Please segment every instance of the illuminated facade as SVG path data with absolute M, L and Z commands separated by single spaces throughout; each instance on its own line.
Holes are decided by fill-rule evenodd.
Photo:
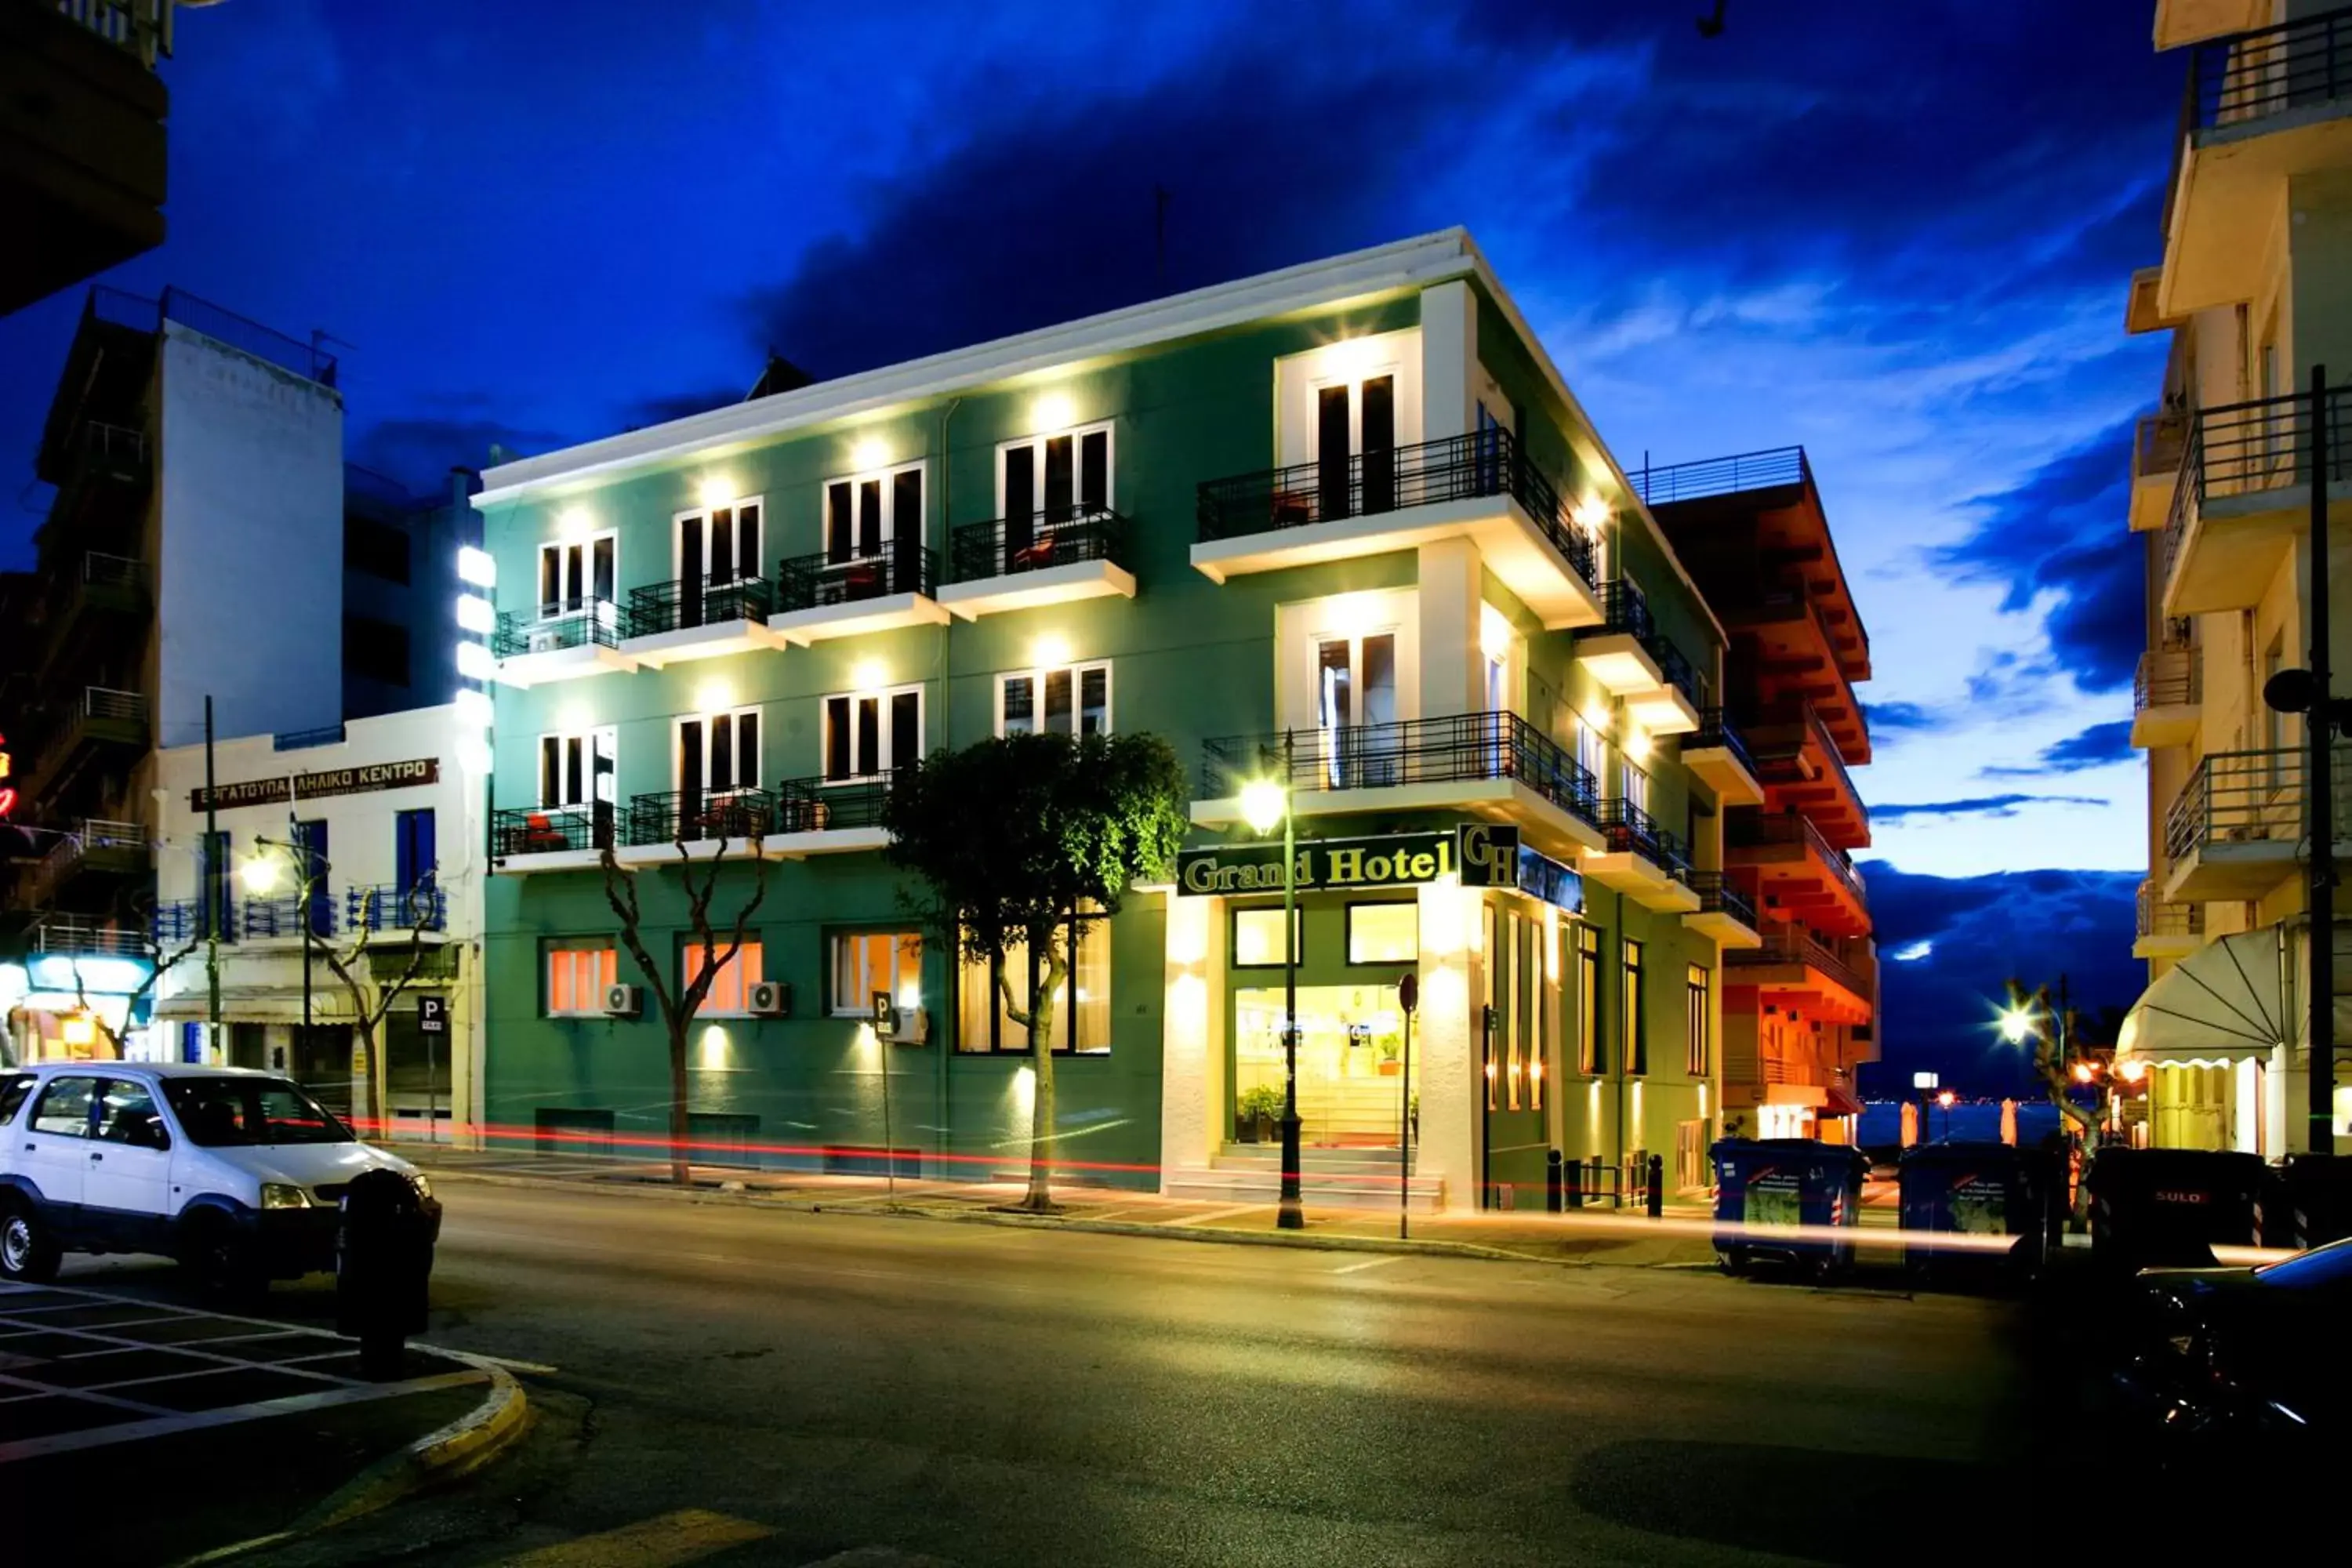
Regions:
M 498 614 L 477 667 L 496 681 L 486 1117 L 495 1128 L 643 1140 L 667 1131 L 666 1036 L 654 1012 L 607 1014 L 608 993 L 638 978 L 617 942 L 597 858 L 604 843 L 640 872 L 655 952 L 684 952 L 676 844 L 760 833 L 772 864 L 740 972 L 723 975 L 693 1044 L 691 1106 L 698 1139 L 718 1158 L 864 1166 L 887 1144 L 908 1170 L 969 1174 L 1024 1169 L 1029 1131 L 1024 1033 L 908 921 L 875 825 L 890 770 L 915 755 L 1024 728 L 1159 732 L 1196 773 L 1191 845 L 1202 855 L 1265 856 L 1239 809 L 1243 784 L 1288 773 L 1302 853 L 1334 869 L 1302 888 L 1298 1023 L 1308 1203 L 1397 1201 L 1399 1121 L 1419 1102 L 1412 1194 L 1422 1206 L 1541 1203 L 1548 1150 L 1593 1168 L 1587 1187 L 1630 1190 L 1653 1153 L 1675 1188 L 1703 1188 L 1716 1118 L 1725 947 L 1757 941 L 1753 910 L 1722 870 L 1720 789 L 1687 753 L 1721 687 L 1722 629 L 1475 247 L 1455 230 L 748 402 L 488 471 L 480 496 Z M 1141 892 L 1075 947 L 1055 1074 L 1063 1155 L 1083 1175 L 1188 1194 L 1272 1195 L 1276 1164 L 1253 1112 L 1279 1077 L 1283 938 L 1279 888 L 1241 873 Z M 1465 886 L 1463 829 L 1512 828 L 1521 851 L 1507 886 Z M 877 991 L 898 996 L 921 1041 L 884 1047 L 863 1022 Z M 724 928 L 756 878 L 739 855 L 713 907 Z M 1395 984 L 1419 976 L 1410 1087 Z

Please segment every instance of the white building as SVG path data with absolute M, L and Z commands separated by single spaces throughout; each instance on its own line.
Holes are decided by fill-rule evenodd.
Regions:
M 316 744 L 289 745 L 266 734 L 215 742 L 208 830 L 204 746 L 171 747 L 157 753 L 157 931 L 160 978 L 144 1053 L 169 1059 L 207 1059 L 290 1073 L 332 1108 L 369 1121 L 386 1110 L 394 1136 L 438 1134 L 480 1122 L 481 1025 L 479 963 L 485 835 L 482 779 L 459 765 L 457 710 L 446 705 L 354 721 Z M 311 936 L 307 1003 L 302 956 L 306 879 Z M 357 1025 L 377 1015 L 375 1053 L 365 1052 Z

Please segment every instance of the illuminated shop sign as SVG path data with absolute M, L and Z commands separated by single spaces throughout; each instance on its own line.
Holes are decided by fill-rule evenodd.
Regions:
M 1517 827 L 1478 823 L 1463 825 L 1452 831 L 1307 841 L 1296 844 L 1295 883 L 1300 891 L 1373 889 L 1419 885 L 1457 874 L 1463 887 L 1516 889 L 1575 913 L 1583 909 L 1582 880 L 1577 872 L 1523 846 Z M 1181 895 L 1223 896 L 1282 891 L 1286 880 L 1279 844 L 1241 844 L 1183 851 L 1178 856 L 1177 882 Z

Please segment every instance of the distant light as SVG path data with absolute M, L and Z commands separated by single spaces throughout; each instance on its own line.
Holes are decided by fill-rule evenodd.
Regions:
M 1382 354 L 1382 344 L 1370 337 L 1356 337 L 1339 341 L 1327 348 L 1323 355 L 1326 365 L 1335 374 L 1351 379 L 1376 366 Z
M 485 637 L 491 635 L 496 626 L 496 612 L 489 600 L 478 595 L 467 594 L 457 596 L 456 606 L 456 618 L 462 630 Z
M 1244 821 L 1257 833 L 1265 834 L 1280 824 L 1288 807 L 1288 793 L 1283 784 L 1272 780 L 1254 780 L 1244 784 L 1239 795 L 1239 806 Z
M 96 1024 L 89 1016 L 74 1016 L 62 1021 L 61 1034 L 64 1043 L 73 1046 L 92 1046 L 96 1039 Z
M 464 641 L 457 645 L 457 664 L 458 671 L 466 679 L 487 682 L 494 678 L 497 661 L 487 646 L 478 642 Z
M 879 436 L 866 436 L 857 440 L 852 447 L 851 459 L 854 469 L 863 472 L 880 468 L 887 465 L 890 459 L 889 447 Z
M 1620 749 L 1627 759 L 1637 762 L 1646 759 L 1651 749 L 1651 737 L 1645 730 L 1629 721 L 1620 742 Z
M 1480 650 L 1490 662 L 1501 662 L 1507 658 L 1513 642 L 1513 629 L 1507 618 L 1491 605 L 1481 605 Z
M 860 692 L 877 689 L 885 685 L 889 678 L 888 667 L 881 659 L 869 658 L 858 661 L 853 668 L 851 675 L 852 689 Z
M 1938 1106 L 1948 1110 L 1953 1106 L 1956 1101 L 1956 1092 L 1950 1089 L 1943 1089 L 1936 1096 Z
M 494 705 L 488 694 L 478 689 L 469 687 L 458 689 L 455 700 L 457 722 L 462 729 L 472 733 L 490 727 L 494 718 Z
M 2095 1074 L 2092 1065 L 2086 1062 L 2078 1062 L 2074 1065 L 2072 1071 L 2075 1081 L 2086 1084 L 2093 1080 Z
M 495 588 L 497 576 L 494 558 L 486 550 L 466 545 L 458 550 L 457 566 L 458 577 L 467 584 L 486 589 Z
M 493 770 L 493 754 L 488 742 L 478 734 L 460 737 L 457 746 L 457 757 L 461 770 L 468 775 L 488 776 Z
M 1070 664 L 1072 657 L 1071 646 L 1066 639 L 1057 635 L 1049 634 L 1038 637 L 1033 645 L 1032 662 L 1035 667 L 1045 669 L 1059 668 Z
M 2136 1084 L 2141 1081 L 2146 1075 L 2147 1064 L 2143 1058 L 2124 1058 L 2116 1064 L 2116 1071 L 2126 1082 Z
M 699 486 L 699 498 L 704 508 L 718 508 L 729 505 L 737 499 L 737 491 L 732 480 L 723 476 L 713 476 L 704 478 Z
M 1063 392 L 1047 393 L 1038 399 L 1033 410 L 1033 425 L 1037 433 L 1049 435 L 1068 429 L 1075 422 L 1073 405 L 1070 398 Z

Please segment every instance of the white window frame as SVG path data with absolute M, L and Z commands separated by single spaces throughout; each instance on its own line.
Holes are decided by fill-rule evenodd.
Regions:
M 885 559 L 890 556 L 902 522 L 896 515 L 896 479 L 911 470 L 922 475 L 920 507 L 927 509 L 932 489 L 929 481 L 927 458 L 881 468 L 826 477 L 818 486 L 820 553 L 831 563 Z M 850 485 L 854 509 L 857 486 L 866 482 L 878 482 L 881 488 L 881 531 L 877 551 L 872 554 L 857 553 L 855 517 L 852 521 L 851 552 L 839 563 L 832 563 L 830 497 L 835 485 Z M 919 539 L 924 531 L 924 518 L 919 515 L 911 522 Z
M 922 683 L 910 683 L 898 686 L 857 691 L 826 693 L 820 700 L 820 784 L 828 786 L 874 782 L 901 763 L 891 752 L 890 706 L 896 698 L 912 692 L 917 699 L 916 754 L 920 757 L 926 746 L 928 728 L 927 700 Z M 830 731 L 832 703 L 838 699 L 851 703 L 851 773 L 836 779 L 828 774 L 832 749 Z M 877 743 L 883 754 L 880 758 L 858 758 L 856 754 L 856 703 L 868 700 L 877 703 Z
M 592 805 L 597 802 L 594 763 L 600 740 L 614 766 L 605 776 L 614 794 L 604 798 L 604 804 L 617 805 L 617 726 L 605 725 L 579 730 L 541 731 L 538 738 L 536 766 L 541 770 L 536 790 L 539 810 L 562 810 Z M 582 746 L 582 779 L 585 795 L 579 800 L 547 799 L 551 792 L 545 772 L 545 744 L 552 739 L 562 748 L 576 742 Z M 552 793 L 559 796 L 564 794 L 562 776 L 565 771 L 559 760 L 557 784 Z
M 1000 519 L 1007 518 L 1007 500 L 1004 475 L 1006 455 L 1016 449 L 1031 449 L 1036 479 L 1034 493 L 1041 502 L 1032 516 L 1044 517 L 1044 447 L 1047 441 L 1066 437 L 1073 442 L 1073 508 L 1083 512 L 1083 503 L 1076 499 L 1083 469 L 1080 462 L 1084 438 L 1101 433 L 1107 441 L 1105 509 L 1117 510 L 1117 441 L 1114 420 L 1104 420 L 1061 429 L 1042 431 L 997 444 L 994 463 L 995 515 Z
M 1099 670 L 1104 681 L 1104 715 L 1101 734 L 1114 733 L 1115 698 L 1111 659 L 1096 659 L 1001 672 L 996 676 L 994 733 L 1000 738 L 1006 736 L 1006 696 L 1010 683 L 1028 679 L 1034 694 L 1033 711 L 1035 721 L 1030 732 L 1047 732 L 1044 727 L 1044 686 L 1046 676 L 1067 673 L 1071 681 L 1073 738 L 1081 736 L 1082 682 L 1086 674 Z
M 749 1009 L 751 988 L 764 982 L 765 954 L 762 938 L 747 931 L 739 946 L 714 967 L 710 988 L 694 1016 L 698 1018 L 742 1018 L 755 1016 Z M 678 966 L 676 983 L 682 993 L 700 966 L 695 956 L 703 944 L 690 938 L 678 943 Z M 712 1005 L 722 984 L 731 984 L 742 1005 L 730 1008 Z M 728 937 L 715 935 L 712 950 L 714 956 L 727 953 Z M 759 973 L 745 973 L 745 964 L 754 958 Z
M 546 966 L 541 980 L 546 990 L 544 1016 L 551 1018 L 576 1018 L 604 1016 L 604 996 L 603 955 L 613 954 L 614 976 L 618 977 L 618 945 L 616 940 L 601 946 L 552 945 L 542 950 Z M 560 1009 L 554 1005 L 553 966 L 561 959 L 574 969 L 572 989 L 576 1002 L 583 994 L 578 972 L 582 956 L 596 961 L 592 966 L 597 971 L 595 983 L 587 988 L 588 1006 Z
M 731 709 L 676 715 L 673 720 L 671 783 L 673 790 L 683 789 L 684 729 L 689 722 L 702 725 L 703 794 L 707 796 L 725 796 L 737 791 L 761 788 L 767 727 L 760 705 L 754 704 Z M 730 720 L 730 744 L 734 750 L 733 782 L 723 790 L 711 785 L 713 720 L 723 717 Z M 759 735 L 751 752 L 751 777 L 745 779 L 741 766 L 740 723 L 747 717 L 752 720 Z
M 891 973 L 886 988 L 902 1007 L 908 1006 L 910 994 L 916 999 L 912 1005 L 920 1005 L 922 977 L 922 947 L 919 945 L 913 974 L 898 973 L 902 947 L 909 937 L 927 946 L 926 934 L 910 927 L 836 930 L 827 933 L 825 982 L 829 991 L 828 1006 L 831 1016 L 870 1018 L 874 975 L 866 968 L 864 946 L 859 948 L 857 990 L 854 996 L 842 995 L 842 943 L 845 941 L 864 944 L 878 937 L 887 939 Z
M 1650 774 L 1629 759 L 1620 758 L 1620 798 L 1646 815 L 1650 810 Z
M 702 582 L 707 584 L 714 580 L 709 569 L 709 520 L 713 511 L 728 511 L 733 514 L 732 526 L 740 531 L 744 508 L 757 509 L 752 525 L 756 536 L 751 552 L 752 577 L 767 577 L 764 552 L 766 514 L 763 496 L 746 496 L 719 507 L 702 506 L 674 513 L 671 538 L 673 559 L 671 580 L 684 582 L 683 533 L 688 522 L 698 522 L 703 526 L 705 570 Z M 744 581 L 741 576 L 730 576 L 725 583 Z M 736 559 L 740 560 L 740 545 Z
M 1323 386 L 1349 384 L 1350 453 L 1361 451 L 1361 383 L 1385 374 L 1393 378 L 1395 443 L 1399 448 L 1418 445 L 1423 438 L 1423 331 L 1415 326 L 1329 344 L 1276 360 L 1276 446 L 1282 466 L 1316 461 L 1319 455 L 1318 395 Z
M 1577 761 L 1588 771 L 1596 793 L 1600 790 L 1606 776 L 1609 745 L 1605 729 L 1593 723 L 1580 713 L 1575 716 Z
M 609 530 L 591 534 L 541 542 L 534 560 L 536 571 L 532 585 L 536 604 L 535 619 L 543 622 L 556 620 L 584 612 L 592 605 L 606 606 L 597 612 L 601 619 L 609 617 L 622 590 L 617 531 Z M 562 555 L 574 550 L 581 553 L 581 579 L 585 591 L 577 605 L 562 595 L 551 605 L 540 591 L 546 576 L 545 561 L 551 552 L 559 556 L 558 584 L 563 580 Z M 612 543 L 613 597 L 599 599 L 593 593 L 593 547 L 602 541 Z

